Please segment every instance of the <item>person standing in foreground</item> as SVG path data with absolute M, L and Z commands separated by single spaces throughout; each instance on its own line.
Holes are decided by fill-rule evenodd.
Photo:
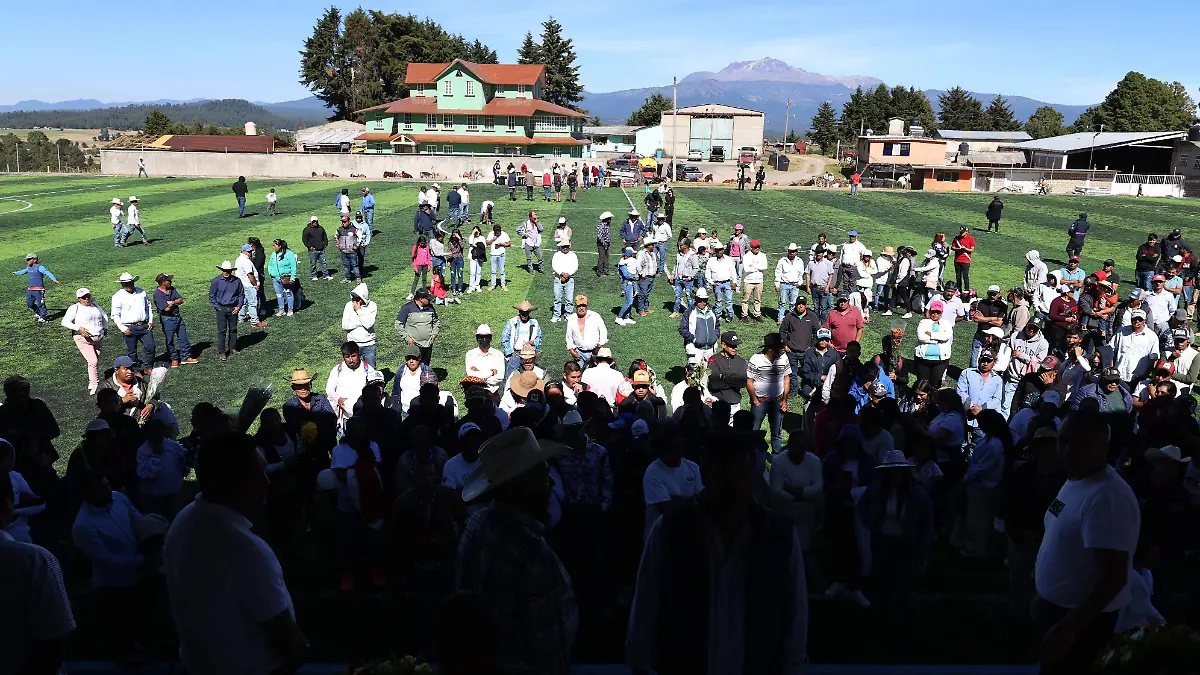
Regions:
M 232 185 L 232 190 L 238 202 L 238 218 L 244 217 L 246 200 L 246 196 L 248 192 L 248 187 L 244 176 L 239 176 L 238 181 Z
M 264 457 L 251 436 L 230 433 L 204 442 L 197 453 L 196 474 L 201 493 L 178 514 L 167 533 L 163 551 L 164 572 L 173 617 L 180 640 L 179 656 L 182 664 L 192 675 L 292 672 L 299 666 L 308 642 L 295 621 L 293 606 L 278 560 L 269 545 L 251 530 L 252 520 L 259 516 L 271 488 Z
M 161 272 L 156 278 L 157 287 L 153 294 L 153 300 L 163 329 L 172 369 L 182 364 L 189 365 L 200 362 L 191 356 L 191 344 L 179 308 L 184 300 L 172 284 L 173 276 Z
M 58 285 L 62 283 L 46 268 L 40 264 L 36 253 L 30 253 L 25 257 L 26 267 L 13 273 L 14 276 L 27 275 L 27 290 L 26 303 L 29 308 L 35 312 L 37 323 L 42 324 L 46 323 L 45 288 L 44 283 L 47 278 Z
M 350 292 L 350 299 L 344 307 L 341 324 L 343 330 L 347 331 L 346 340 L 357 343 L 362 360 L 372 367 L 376 367 L 376 339 L 375 326 L 378 309 L 377 304 L 369 299 L 369 292 L 366 283 L 360 283 Z
M 236 344 L 239 311 L 245 302 L 245 293 L 241 281 L 233 275 L 235 268 L 227 259 L 217 266 L 221 273 L 210 282 L 210 302 L 216 313 L 218 336 L 218 352 L 220 361 L 226 361 L 229 355 L 239 353 Z
M 799 247 L 793 242 L 788 245 L 786 255 L 777 262 L 774 273 L 775 281 L 775 289 L 780 299 L 776 323 L 781 324 L 789 310 L 796 304 L 796 300 L 800 293 L 800 287 L 804 280 L 806 264 L 797 254 Z
M 1067 480 L 1045 514 L 1046 531 L 1035 563 L 1035 619 L 1042 637 L 1039 661 L 1043 675 L 1087 672 L 1099 654 L 1112 639 L 1118 611 L 1130 601 L 1130 572 L 1141 524 L 1140 509 L 1133 491 L 1107 462 L 1110 429 L 1102 415 L 1076 411 L 1066 418 L 1059 436 L 1059 456 L 1067 472 Z
M 74 343 L 86 361 L 89 381 L 88 394 L 94 396 L 99 386 L 98 366 L 103 340 L 107 332 L 109 316 L 93 301 L 90 288 L 79 288 L 76 293 L 77 303 L 68 308 L 61 322 L 62 326 L 72 331 Z
M 486 497 L 492 502 L 473 514 L 464 527 L 457 560 L 456 585 L 459 591 L 477 591 L 495 608 L 501 633 L 499 642 L 503 667 L 547 675 L 566 675 L 570 669 L 570 652 L 579 624 L 579 612 L 571 580 L 557 555 L 545 540 L 547 511 L 553 484 L 547 462 L 568 448 L 558 443 L 538 440 L 528 427 L 513 427 L 486 441 L 479 450 L 480 466 L 463 487 L 462 498 L 467 503 Z
M 422 362 L 428 365 L 432 356 L 433 344 L 440 332 L 441 322 L 433 306 L 429 292 L 422 288 L 417 291 L 413 300 L 403 305 L 396 317 L 394 324 L 402 345 L 417 345 L 421 349 Z
M 258 299 L 261 288 L 261 279 L 252 259 L 254 248 L 251 244 L 246 244 L 241 247 L 241 252 L 235 264 L 235 275 L 243 285 L 246 312 L 239 317 L 239 321 L 246 321 L 257 327 L 266 327 L 266 322 L 262 321 L 258 313 L 259 304 Z
M 128 357 L 139 365 L 139 370 L 148 374 L 153 367 L 155 356 L 155 346 L 153 336 L 153 305 L 144 290 L 136 286 L 137 277 L 125 272 L 117 279 L 123 288 L 112 297 L 112 306 L 111 317 L 118 330 L 124 335 Z M 141 343 L 144 358 L 139 360 L 138 347 Z
M 790 363 L 786 357 L 779 333 L 767 333 L 764 339 L 762 352 L 751 357 L 747 369 L 746 387 L 750 397 L 751 409 L 753 416 L 752 429 L 759 429 L 764 418 L 769 418 L 773 453 L 778 454 L 782 448 L 782 415 L 787 411 L 791 377 Z

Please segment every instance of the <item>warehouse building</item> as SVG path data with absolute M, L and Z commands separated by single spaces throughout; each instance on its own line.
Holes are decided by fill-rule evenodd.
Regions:
M 668 156 L 686 157 L 691 150 L 699 150 L 707 160 L 713 147 L 721 147 L 726 160 L 736 160 L 738 148 L 751 147 L 757 150 L 763 146 L 765 117 L 763 112 L 719 104 L 705 104 L 678 109 L 674 114 L 670 111 L 663 112 L 661 125 L 664 154 Z

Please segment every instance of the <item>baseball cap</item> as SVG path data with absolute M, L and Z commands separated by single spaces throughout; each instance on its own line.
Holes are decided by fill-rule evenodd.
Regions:
M 574 301 L 576 306 L 582 305 L 587 306 L 589 302 L 589 298 L 585 295 L 579 294 L 575 296 Z
M 173 279 L 173 275 L 168 274 L 164 273 L 159 273 L 155 278 L 156 283 L 160 284 L 164 281 Z
M 1058 368 L 1059 363 L 1059 359 L 1052 355 L 1048 355 L 1040 361 L 1040 368 L 1044 370 L 1054 370 Z
M 852 236 L 854 237 L 858 236 L 858 234 L 856 230 L 851 230 L 848 232 L 848 236 Z
M 1051 403 L 1055 405 L 1061 405 L 1061 394 L 1055 390 L 1049 390 L 1043 393 L 1042 398 L 1042 403 Z
M 648 371 L 639 369 L 633 373 L 632 382 L 633 386 L 646 385 L 650 385 L 650 376 Z
M 634 438 L 638 438 L 646 436 L 650 434 L 650 429 L 648 424 L 645 420 L 639 419 L 634 422 L 631 428 L 631 433 Z
M 134 364 L 132 359 L 126 355 L 122 355 L 115 358 L 113 364 L 114 369 L 122 367 L 128 368 L 132 368 Z
M 1111 382 L 1116 381 L 1120 381 L 1121 379 L 1120 373 L 1118 369 L 1110 367 L 1103 370 L 1100 376 L 1100 380 Z
M 999 338 L 1004 338 L 1004 333 L 1002 329 L 995 326 L 991 326 L 984 330 L 982 334 L 988 335 Z
M 428 299 L 431 297 L 429 291 L 424 288 L 419 288 L 414 295 L 414 299 Z
M 734 227 L 735 230 L 739 230 L 744 229 L 744 225 L 740 223 L 736 223 Z
M 1173 374 L 1175 371 L 1175 366 L 1174 362 L 1167 360 L 1158 360 L 1154 366 L 1154 370 L 1160 370 L 1165 371 L 1169 374 Z
M 869 395 L 873 397 L 885 397 L 888 393 L 886 385 L 877 381 L 872 384 L 869 391 Z
M 30 253 L 25 256 L 25 260 L 27 261 L 31 260 L 38 259 L 38 255 L 35 253 Z
M 817 339 L 830 339 L 832 334 L 830 329 L 825 328 L 817 329 Z
M 987 292 L 992 293 L 998 293 L 1002 290 L 1000 286 L 995 284 L 988 285 Z
M 1172 262 L 1178 263 L 1182 263 L 1183 259 L 1181 255 L 1176 255 L 1171 258 Z
M 1079 262 L 1081 259 L 1077 256 L 1071 256 L 1068 258 L 1068 262 Z
M 405 359 L 412 358 L 420 359 L 422 355 L 421 350 L 419 346 L 414 344 L 407 347 L 405 353 Z
M 80 287 L 82 288 L 77 289 L 76 294 L 77 299 L 91 294 L 91 290 L 85 287 Z
M 489 400 L 491 397 L 487 389 L 478 385 L 470 387 L 467 391 L 466 396 L 466 401 L 479 400 Z
M 734 331 L 726 331 L 721 336 L 722 342 L 731 346 L 738 346 L 743 342 Z
M 1134 300 L 1138 300 L 1142 299 L 1144 293 L 1143 289 L 1139 288 L 1135 288 L 1131 290 L 1128 296 L 1129 298 Z
M 995 360 L 995 354 L 990 350 L 984 350 L 980 352 L 979 357 L 978 357 L 980 361 L 986 360 L 993 361 Z
M 1164 275 L 1162 274 L 1156 274 L 1152 277 L 1152 281 L 1156 282 L 1161 281 L 1165 281 L 1166 279 Z
M 1102 266 L 1115 266 L 1115 262 L 1113 259 L 1109 258 L 1104 261 Z
M 761 243 L 760 240 L 756 239 L 750 242 L 751 249 L 752 248 L 757 248 L 761 247 Z
M 1187 329 L 1181 328 L 1173 330 L 1172 335 L 1175 340 L 1191 340 L 1191 335 Z
M 1139 318 L 1145 320 L 1147 317 L 1146 312 L 1140 309 L 1135 309 L 1130 312 L 1130 318 L 1132 319 Z
M 931 311 L 944 311 L 944 303 L 939 300 L 935 300 L 930 304 L 929 309 Z
M 801 295 L 796 298 L 795 305 L 803 304 L 807 306 L 808 302 L 807 296 Z
M 1059 293 L 1069 293 L 1073 291 L 1071 286 L 1064 284 L 1060 284 L 1057 289 Z
M 1180 321 L 1186 322 L 1188 318 L 1187 313 L 1187 309 L 1183 307 L 1178 307 L 1174 313 L 1174 318 Z
M 254 247 L 250 244 L 246 244 L 241 247 L 241 251 L 244 252 L 252 252 L 254 251 Z
M 848 301 L 850 298 L 850 293 L 847 291 L 840 291 L 837 295 L 837 301 Z

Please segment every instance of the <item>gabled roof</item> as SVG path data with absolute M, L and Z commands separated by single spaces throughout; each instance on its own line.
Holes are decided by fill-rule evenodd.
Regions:
M 273 136 L 265 135 L 244 136 L 240 135 L 171 135 L 159 138 L 154 144 L 176 151 L 198 151 L 244 153 L 268 153 L 285 145 Z
M 1187 131 L 1162 131 L 1160 132 L 1081 132 L 1005 145 L 1003 149 L 1028 150 L 1064 153 L 1068 154 L 1096 149 L 1169 141 L 1186 138 Z
M 518 84 L 535 85 L 545 71 L 545 65 L 529 64 L 479 64 L 459 59 L 448 63 L 408 63 L 405 80 L 405 85 L 435 83 L 439 77 L 455 64 L 459 64 L 475 75 L 482 82 L 494 85 L 514 85 Z
M 383 109 L 386 113 L 397 114 L 410 113 L 429 114 L 486 115 L 504 116 L 508 115 L 529 116 L 537 112 L 574 117 L 586 117 L 583 113 L 539 99 L 495 97 L 480 110 L 472 110 L 452 108 L 439 108 L 438 98 L 433 96 L 414 96 L 358 111 L 359 113 Z
M 1009 141 L 1017 142 L 1031 140 L 1031 136 L 1026 131 L 982 131 L 948 130 L 938 129 L 937 134 L 941 139 L 950 140 L 981 141 L 986 140 Z
M 716 103 L 711 103 L 686 107 L 678 109 L 678 113 L 693 115 L 703 115 L 707 114 L 716 115 L 757 116 L 763 116 L 764 112 Z M 665 116 L 669 112 L 663 112 Z

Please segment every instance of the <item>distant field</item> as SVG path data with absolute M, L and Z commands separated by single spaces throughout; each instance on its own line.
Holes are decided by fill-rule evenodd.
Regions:
M 97 141 L 92 140 L 100 133 L 100 129 L 16 129 L 0 128 L 0 135 L 12 133 L 25 140 L 31 131 L 39 131 L 43 133 L 53 142 L 60 138 L 65 138 L 73 142 L 87 143 L 90 145 Z

